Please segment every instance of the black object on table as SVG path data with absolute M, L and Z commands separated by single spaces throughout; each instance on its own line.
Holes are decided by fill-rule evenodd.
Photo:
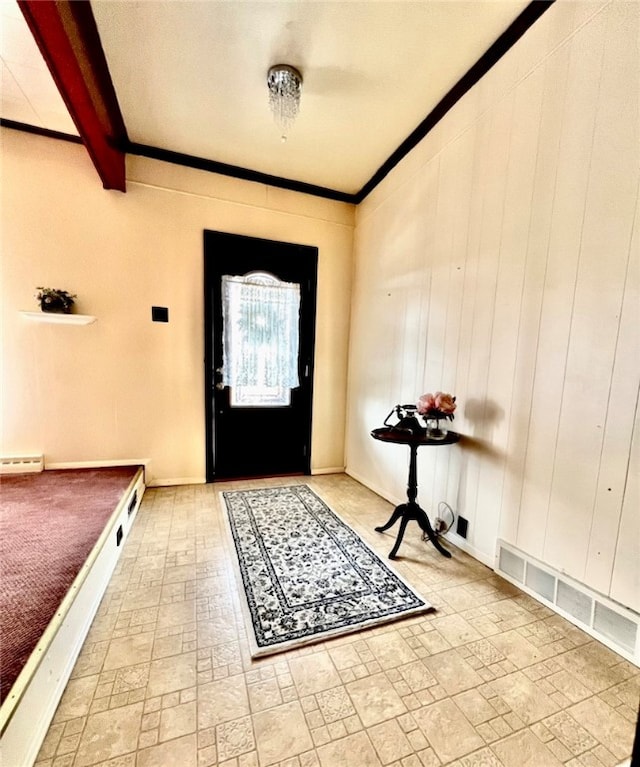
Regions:
M 454 444 L 460 440 L 460 434 L 449 430 L 445 437 L 437 440 L 426 436 L 426 430 L 417 432 L 395 427 L 383 427 L 374 429 L 370 434 L 374 439 L 385 442 L 408 445 L 410 449 L 410 457 L 407 496 L 408 502 L 396 507 L 387 523 L 374 529 L 378 532 L 383 532 L 390 528 L 400 519 L 400 526 L 396 541 L 389 555 L 389 559 L 395 559 L 409 521 L 415 520 L 419 525 L 434 546 L 444 556 L 450 559 L 451 553 L 441 545 L 425 511 L 416 503 L 417 493 L 417 451 L 419 446 L 440 446 Z

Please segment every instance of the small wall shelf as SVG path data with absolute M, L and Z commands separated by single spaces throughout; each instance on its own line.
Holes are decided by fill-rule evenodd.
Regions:
M 55 324 L 78 325 L 87 325 L 95 322 L 97 318 L 91 315 L 69 314 L 47 312 L 35 311 L 21 311 L 20 314 L 30 320 L 43 323 Z

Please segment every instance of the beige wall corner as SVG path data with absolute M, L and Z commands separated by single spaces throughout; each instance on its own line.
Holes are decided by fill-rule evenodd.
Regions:
M 105 192 L 96 181 L 88 156 L 80 146 L 2 128 L 2 443 L 1 454 L 45 454 L 51 464 L 111 461 L 140 455 L 152 460 L 153 472 L 147 481 L 157 484 L 181 477 L 201 481 L 205 475 L 203 280 L 203 229 L 212 229 L 315 246 L 319 249 L 318 307 L 312 448 L 313 469 L 343 465 L 347 354 L 352 264 L 353 206 L 289 193 L 273 194 L 263 186 L 141 158 L 128 159 L 128 193 Z M 38 285 L 60 287 L 78 294 L 76 311 L 97 316 L 97 322 L 80 328 L 31 323 L 18 312 L 37 308 L 33 293 Z M 151 305 L 168 306 L 169 324 L 151 322 Z

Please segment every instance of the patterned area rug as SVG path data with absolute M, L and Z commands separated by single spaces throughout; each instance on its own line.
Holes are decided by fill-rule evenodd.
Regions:
M 222 492 L 255 638 L 252 648 L 252 657 L 261 656 L 433 609 L 431 605 L 420 597 L 396 574 L 306 485 Z

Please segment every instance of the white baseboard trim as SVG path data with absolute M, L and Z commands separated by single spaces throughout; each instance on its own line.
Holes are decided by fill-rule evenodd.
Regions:
M 488 567 L 493 571 L 495 568 L 495 562 L 494 558 L 475 548 L 464 538 L 463 538 L 453 531 L 448 531 L 443 537 L 451 542 L 458 548 L 464 551 Z
M 185 485 L 205 484 L 207 479 L 200 477 L 180 477 L 178 478 L 155 478 L 148 482 L 147 487 L 161 487 Z
M 372 491 L 395 506 L 400 504 L 406 502 L 406 497 L 402 498 L 394 497 L 384 490 L 380 488 L 373 483 L 357 474 L 347 467 L 344 472 L 364 486 Z
M 468 541 L 455 533 L 451 531 L 443 536 L 445 540 L 448 540 L 458 548 L 484 564 L 492 570 L 494 570 L 495 560 L 493 556 L 488 555 L 472 546 Z M 346 473 L 354 479 L 362 484 L 395 506 L 407 502 L 406 496 L 402 498 L 393 497 L 388 493 L 358 475 L 347 468 Z M 429 516 L 430 521 L 433 522 L 432 516 Z
M 344 465 L 339 467 L 311 468 L 311 476 L 318 475 L 337 474 L 341 474 L 345 473 L 345 469 Z
M 575 625 L 635 665 L 640 667 L 640 615 L 567 576 L 502 540 L 496 541 L 496 554 L 492 557 L 477 549 L 469 542 L 453 531 L 449 531 L 443 537 L 497 574 Z M 589 620 L 580 619 L 575 613 L 557 604 L 558 585 L 561 581 L 570 593 L 577 592 L 590 601 Z M 405 498 L 397 499 L 347 467 L 346 474 L 394 505 L 407 502 Z M 625 635 L 630 632 L 632 624 L 637 626 L 633 648 Z M 541 589 L 553 580 L 553 597 L 546 596 Z M 535 578 L 542 579 L 535 589 L 535 581 L 528 582 L 528 571 L 530 567 Z M 501 552 L 511 555 L 513 562 L 502 562 Z M 599 629 L 595 622 L 598 617 L 598 607 L 601 611 Z M 627 641 L 626 647 L 620 637 Z M 614 627 L 618 634 L 614 637 Z M 521 569 L 516 572 L 516 565 Z M 618 767 L 626 767 L 624 763 Z

